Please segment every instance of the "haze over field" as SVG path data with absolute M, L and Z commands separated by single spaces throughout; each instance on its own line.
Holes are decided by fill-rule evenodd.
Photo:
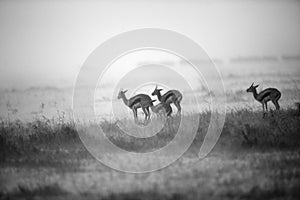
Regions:
M 195 41 L 205 49 L 210 57 L 214 59 L 224 73 L 227 71 L 226 64 L 245 62 L 257 60 L 279 64 L 286 61 L 291 62 L 300 62 L 300 28 L 299 24 L 300 16 L 300 2 L 293 0 L 286 1 L 282 0 L 274 1 L 234 1 L 191 1 L 187 2 L 177 1 L 132 1 L 128 2 L 120 1 L 73 1 L 70 5 L 67 0 L 63 1 L 7 1 L 0 1 L 0 89 L 13 88 L 22 89 L 30 87 L 72 87 L 80 67 L 91 52 L 103 42 L 115 35 L 135 29 L 148 27 L 168 29 L 184 34 Z M 283 63 L 282 65 L 288 74 L 290 63 Z

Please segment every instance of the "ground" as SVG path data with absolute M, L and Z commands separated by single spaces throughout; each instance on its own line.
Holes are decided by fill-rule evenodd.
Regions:
M 201 126 L 192 145 L 184 155 L 174 163 L 165 168 L 154 172 L 142 174 L 133 174 L 121 172 L 111 169 L 99 162 L 90 155 L 83 146 L 72 123 L 71 122 L 51 121 L 40 119 L 30 123 L 25 123 L 18 121 L 2 121 L 0 129 L 1 156 L 0 173 L 0 199 L 38 199 L 42 198 L 53 199 L 167 199 L 287 199 L 298 199 L 300 195 L 299 189 L 300 185 L 300 117 L 296 110 L 284 110 L 270 115 L 264 119 L 260 118 L 262 113 L 249 110 L 237 110 L 227 114 L 225 125 L 218 143 L 207 157 L 201 160 L 197 159 L 197 153 L 203 139 L 203 135 L 209 123 L 210 112 L 199 114 Z M 115 123 L 104 121 L 100 125 L 118 144 L 136 149 L 150 149 L 151 145 L 137 143 L 119 134 Z M 167 140 L 173 137 L 169 127 L 160 133 L 164 135 L 163 140 Z

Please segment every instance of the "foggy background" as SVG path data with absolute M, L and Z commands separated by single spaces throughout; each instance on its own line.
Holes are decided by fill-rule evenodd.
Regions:
M 72 88 L 81 67 L 92 51 L 105 41 L 118 34 L 140 28 L 155 28 L 168 29 L 183 34 L 198 43 L 206 52 L 219 69 L 228 95 L 227 102 L 230 108 L 243 107 L 247 104 L 256 109 L 261 109 L 261 105 L 256 102 L 251 94 L 245 93 L 245 89 L 253 82 L 260 84 L 259 91 L 267 87 L 277 87 L 283 94 L 282 106 L 286 108 L 292 106 L 294 101 L 300 98 L 299 86 L 300 82 L 300 1 L 290 0 L 263 1 L 253 0 L 242 1 L 232 0 L 225 2 L 221 1 L 137 1 L 50 1 L 5 1 L 0 1 L 0 101 L 1 115 L 24 119 L 30 118 L 34 115 L 42 113 L 48 117 L 55 116 L 59 110 L 71 114 L 72 98 Z M 136 66 L 156 62 L 189 71 L 189 67 L 173 55 L 146 51 L 120 59 L 105 78 L 95 99 L 96 107 L 108 115 L 110 111 L 111 100 L 117 101 L 124 107 L 123 102 L 116 99 L 116 86 L 124 75 Z M 189 92 L 175 84 L 178 79 L 169 72 L 161 73 L 157 70 L 147 73 L 141 69 L 134 77 L 141 80 L 147 75 L 156 76 L 160 74 L 160 80 L 168 80 L 171 86 L 184 92 Z M 203 110 L 209 106 L 209 99 L 212 94 L 202 83 L 206 80 L 201 80 L 194 77 L 192 71 L 189 80 L 200 84 L 193 95 L 201 95 Z M 141 91 L 129 81 L 123 88 L 129 90 L 128 97 L 139 91 L 150 93 L 154 85 L 149 85 Z M 189 94 L 184 94 L 184 109 L 190 106 Z M 205 66 L 205 61 L 197 60 L 201 66 Z
M 80 67 L 91 52 L 103 42 L 115 35 L 135 29 L 150 27 L 168 29 L 181 33 L 189 37 L 203 47 L 211 58 L 227 63 L 236 57 L 262 57 L 266 56 L 274 58 L 278 62 L 282 61 L 283 56 L 291 57 L 300 60 L 300 2 L 295 0 L 258 1 L 254 0 L 240 1 L 235 0 L 225 1 L 190 1 L 139 1 L 73 1 L 37 1 L 33 0 L 21 1 L 11 1 L 1 0 L 0 5 L 0 85 L 1 89 L 10 88 L 24 88 L 35 86 L 71 87 Z

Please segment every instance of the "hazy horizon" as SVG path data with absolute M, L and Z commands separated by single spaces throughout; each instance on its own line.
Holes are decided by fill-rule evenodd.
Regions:
M 219 65 L 233 62 L 234 58 L 269 57 L 268 62 L 274 60 L 280 62 L 288 60 L 289 56 L 299 63 L 300 47 L 300 2 L 293 0 L 285 1 L 281 0 L 275 1 L 225 1 L 191 1 L 187 2 L 175 1 L 170 2 L 152 1 L 132 1 L 128 2 L 118 1 L 72 1 L 72 5 L 65 1 L 41 1 L 30 0 L 26 1 L 0 1 L 0 24 L 1 28 L 0 37 L 0 89 L 11 88 L 22 89 L 30 87 L 72 87 L 81 66 L 92 51 L 103 42 L 115 35 L 131 30 L 148 27 L 168 29 L 181 33 L 195 41 L 206 50 L 209 56 L 217 61 L 223 61 Z

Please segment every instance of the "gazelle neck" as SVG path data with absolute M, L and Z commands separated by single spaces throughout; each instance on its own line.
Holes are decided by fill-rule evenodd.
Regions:
M 253 94 L 254 97 L 257 101 L 257 95 L 258 97 L 257 91 L 258 90 L 254 89 Z
M 122 101 L 123 99 L 124 104 L 128 106 L 129 105 L 129 101 L 126 97 L 124 93 L 122 96 Z
M 160 91 L 158 91 L 157 96 L 159 101 L 161 101 L 162 96 L 161 95 Z

